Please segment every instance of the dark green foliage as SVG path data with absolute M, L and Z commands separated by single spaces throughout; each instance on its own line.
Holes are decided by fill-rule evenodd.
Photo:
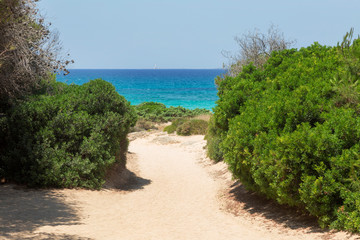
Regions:
M 177 118 L 192 117 L 203 114 L 209 114 L 210 112 L 209 110 L 203 109 L 197 109 L 191 110 L 180 106 L 176 107 L 171 107 L 167 108 L 164 104 L 160 103 L 152 102 L 145 102 L 136 106 L 135 107 L 135 108 L 139 118 L 147 121 L 156 122 L 166 122 L 171 121 Z
M 170 134 L 176 132 L 176 129 L 185 122 L 188 120 L 184 118 L 180 118 L 178 119 L 177 119 L 173 121 L 172 121 L 171 125 L 168 126 L 164 128 L 164 132 L 165 131 Z
M 207 152 L 209 157 L 213 160 L 217 162 L 222 161 L 223 159 L 223 152 L 220 147 L 220 143 L 221 143 L 223 139 L 223 134 L 227 131 L 224 131 L 217 127 L 215 123 L 216 117 L 212 116 L 210 119 L 208 128 L 207 132 L 205 136 L 205 140 L 207 141 Z
M 219 89 L 219 99 L 209 126 L 207 136 L 209 156 L 217 161 L 223 159 L 227 162 L 235 177 L 240 179 L 247 188 L 258 192 L 281 203 L 299 207 L 305 209 L 311 214 L 318 217 L 321 226 L 360 232 L 360 226 L 360 175 L 360 94 L 360 88 L 357 83 L 360 76 L 360 41 L 356 40 L 346 47 L 325 47 L 316 43 L 309 47 L 298 50 L 286 50 L 279 52 L 273 52 L 263 69 L 258 69 L 251 65 L 246 66 L 237 77 L 226 77 L 218 81 Z
M 192 119 L 180 118 L 182 119 L 177 119 L 173 121 L 171 125 L 168 126 L 163 130 L 169 133 L 173 133 L 176 131 L 177 134 L 183 136 L 198 135 L 202 135 L 206 134 L 208 126 L 208 122 L 204 120 L 198 119 Z
M 1 159 L 5 171 L 6 177 L 12 180 L 34 186 L 73 187 L 100 188 L 104 181 L 104 175 L 107 169 L 116 161 L 121 162 L 126 151 L 128 143 L 126 137 L 130 127 L 136 123 L 136 114 L 125 98 L 119 95 L 111 84 L 99 79 L 85 84 L 81 86 L 73 85 L 68 86 L 60 83 L 53 83 L 49 89 L 50 94 L 36 95 L 27 101 L 17 105 L 8 112 L 8 118 L 6 123 L 0 124 L 2 128 L 6 128 L 1 134 L 5 134 L 6 144 Z

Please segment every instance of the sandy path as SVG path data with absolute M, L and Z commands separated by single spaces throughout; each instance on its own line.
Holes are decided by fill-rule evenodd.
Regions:
M 0 239 L 127 239 L 131 240 L 164 239 L 250 239 L 356 239 L 356 236 L 351 236 L 344 233 L 334 233 L 319 230 L 313 223 L 309 224 L 301 218 L 284 221 L 288 214 L 293 214 L 292 210 L 284 210 L 273 204 L 249 194 L 230 179 L 230 175 L 222 163 L 214 165 L 205 157 L 203 147 L 205 143 L 203 136 L 181 137 L 157 132 L 138 138 L 131 142 L 129 149 L 132 157 L 129 161 L 128 168 L 136 174 L 127 190 L 106 190 L 98 191 L 76 190 L 43 190 L 39 191 L 22 189 L 9 185 L 0 186 Z M 230 207 L 237 216 L 224 210 Z

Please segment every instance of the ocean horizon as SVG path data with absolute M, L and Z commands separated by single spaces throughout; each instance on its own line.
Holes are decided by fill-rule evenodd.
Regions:
M 74 84 L 81 85 L 91 80 L 100 78 L 113 84 L 119 94 L 124 96 L 133 105 L 137 105 L 144 102 L 159 102 L 164 104 L 168 107 L 173 106 L 180 106 L 191 109 L 200 108 L 204 108 L 210 110 L 215 107 L 215 103 L 218 99 L 217 94 L 217 88 L 215 84 L 215 78 L 225 73 L 225 69 L 69 69 L 70 73 L 66 76 L 62 75 L 57 75 L 57 80 L 69 84 Z

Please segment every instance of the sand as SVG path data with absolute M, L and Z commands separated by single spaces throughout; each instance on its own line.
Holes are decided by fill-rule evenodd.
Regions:
M 181 137 L 156 131 L 151 132 L 134 133 L 130 136 L 132 140 L 129 147 L 127 170 L 119 174 L 113 172 L 105 188 L 99 191 L 81 190 L 35 190 L 8 184 L 0 185 L 0 239 L 121 239 L 125 240 L 200 239 L 208 240 L 215 239 L 270 239 L 360 239 L 358 235 L 319 229 L 314 219 L 289 208 L 283 207 L 247 191 L 237 182 L 233 180 L 224 163 L 213 164 L 205 155 L 203 136 Z M 113 188 L 121 185 L 121 189 Z

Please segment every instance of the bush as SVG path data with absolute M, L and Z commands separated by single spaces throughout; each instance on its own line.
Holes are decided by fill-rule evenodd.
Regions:
M 185 122 L 188 120 L 184 118 L 180 118 L 175 120 L 171 123 L 171 125 L 165 127 L 164 130 L 165 131 L 170 134 L 176 132 L 176 129 Z
M 145 102 L 134 107 L 135 108 L 139 118 L 146 121 L 157 122 L 157 123 L 173 121 L 175 119 L 179 118 L 192 117 L 197 116 L 203 114 L 209 114 L 211 111 L 204 109 L 197 109 L 191 110 L 180 106 L 178 107 L 171 107 L 167 108 L 164 104 L 160 103 L 152 102 Z
M 360 88 L 357 83 L 359 79 L 359 64 L 360 40 L 355 40 L 348 48 L 322 46 L 316 43 L 307 48 L 287 50 L 272 53 L 262 70 L 251 65 L 245 66 L 237 77 L 225 77 L 219 84 L 219 98 L 206 136 L 209 156 L 217 160 L 225 159 L 236 178 L 240 179 L 246 188 L 260 193 L 281 203 L 306 209 L 310 214 L 318 217 L 321 226 L 360 232 L 359 192 L 360 188 L 359 174 L 360 126 Z
M 105 172 L 115 161 L 124 163 L 124 155 L 127 150 L 128 141 L 126 137 L 130 127 L 134 125 L 136 121 L 135 112 L 124 98 L 118 94 L 110 83 L 97 79 L 81 86 L 52 83 L 52 94 L 37 95 L 25 102 L 18 104 L 8 113 L 7 128 L 2 134 L 6 134 L 6 144 L 1 158 L 7 178 L 21 183 L 25 183 L 31 186 L 74 187 L 100 188 L 104 182 Z
M 221 128 L 216 127 L 215 121 L 216 117 L 213 115 L 210 119 L 205 137 L 205 139 L 207 142 L 206 146 L 207 150 L 207 153 L 208 157 L 216 162 L 222 161 L 224 153 L 222 151 L 220 147 L 220 144 L 224 138 L 224 136 L 222 136 L 222 132 L 226 133 L 220 129 Z
M 178 119 L 172 122 L 172 124 L 166 127 L 165 127 L 164 131 L 168 132 L 170 135 L 170 133 L 174 133 L 176 131 L 177 134 L 182 136 L 197 135 L 202 135 L 206 134 L 208 123 L 207 121 L 199 119 L 189 119 L 181 118 L 183 119 Z
M 207 130 L 208 124 L 206 121 L 197 119 L 192 119 L 185 122 L 179 126 L 178 127 L 176 131 L 178 135 L 186 136 L 193 135 L 205 135 Z
M 157 129 L 157 128 L 153 122 L 147 121 L 143 119 L 139 119 L 136 124 L 131 130 L 132 132 L 136 132 L 146 130 Z

